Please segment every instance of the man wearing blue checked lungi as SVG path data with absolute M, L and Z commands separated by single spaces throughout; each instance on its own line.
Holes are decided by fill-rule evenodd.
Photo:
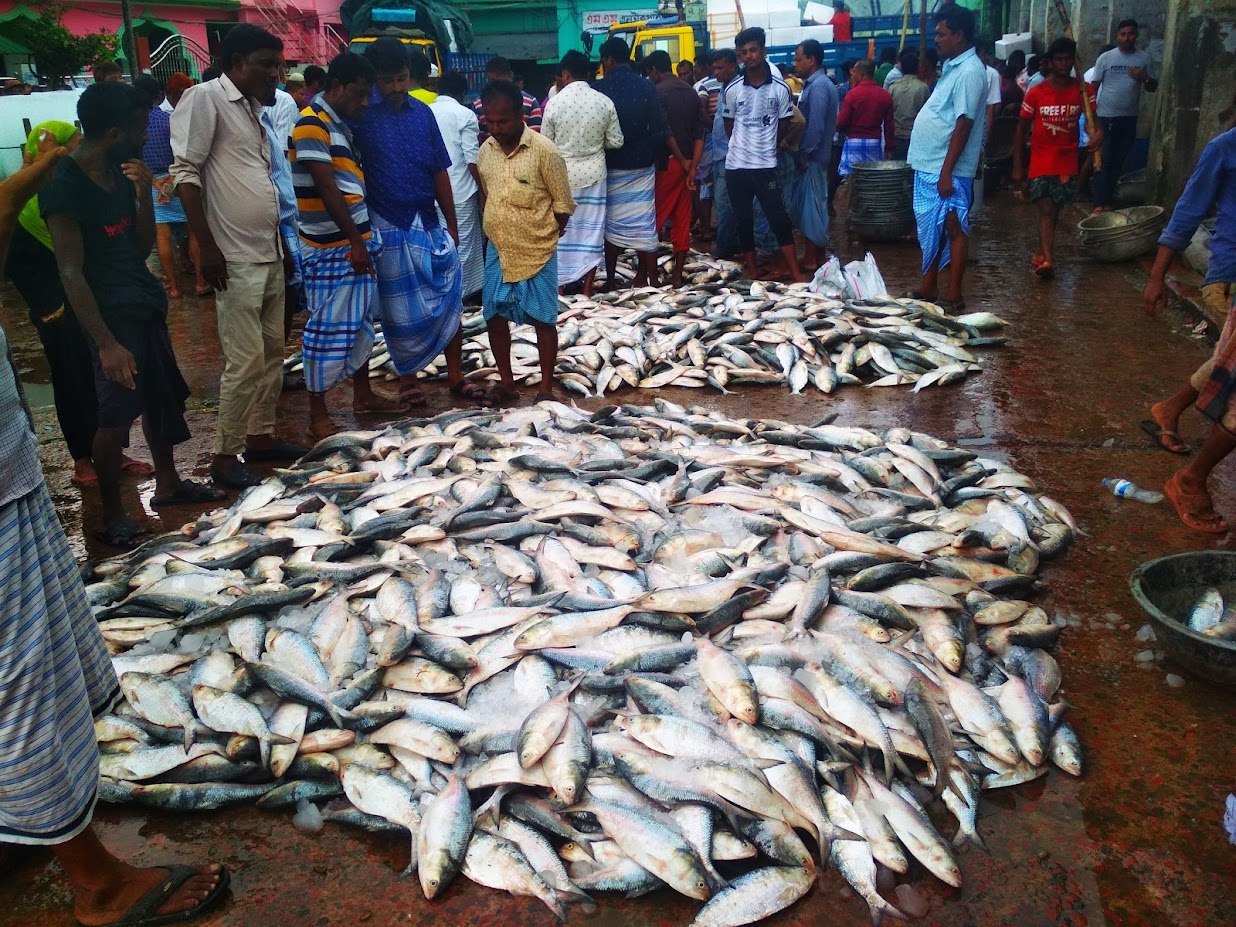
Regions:
M 367 364 L 374 344 L 373 318 L 378 297 L 374 263 L 381 241 L 373 232 L 366 200 L 365 178 L 356 154 L 349 122 L 359 121 L 368 105 L 374 77 L 372 67 L 362 56 L 344 52 L 329 64 L 326 89 L 309 104 L 292 133 L 292 167 L 298 203 L 298 222 L 302 248 L 302 269 L 309 315 L 304 331 L 303 348 L 306 388 L 310 395 L 310 435 L 317 441 L 337 431 L 326 404 L 325 393 L 351 377 L 353 385 L 353 408 L 356 413 L 404 411 L 405 405 L 372 392 Z
M 490 136 L 479 149 L 477 164 L 486 197 L 484 228 L 488 240 L 482 308 L 500 379 L 487 398 L 491 405 L 504 405 L 519 399 L 512 370 L 510 324 L 529 324 L 535 329 L 541 373 L 537 401 L 555 399 L 553 388 L 557 351 L 558 282 L 557 249 L 574 208 L 565 160 L 552 143 L 525 125 L 521 91 L 512 81 L 493 81 L 485 87 L 481 99 Z
M 940 80 L 915 120 L 907 159 L 914 170 L 914 208 L 922 258 L 923 281 L 911 295 L 940 304 L 947 309 L 963 309 L 962 286 L 968 251 L 969 213 L 986 127 L 987 73 L 974 48 L 975 20 L 972 11 L 952 4 L 938 13 L 936 25 L 936 46 L 945 63 Z M 948 278 L 941 286 L 940 273 L 948 267 Z
M 192 919 L 217 907 L 227 892 L 228 873 L 221 865 L 136 868 L 114 857 L 89 827 L 99 792 L 99 756 L 93 723 L 123 699 L 107 648 L 89 605 L 76 564 L 44 482 L 32 420 L 23 399 L 4 331 L 0 328 L 0 851 L 7 845 L 50 847 L 70 884 L 76 921 L 87 926 L 122 923 L 136 925 Z M 40 145 L 37 161 L 0 182 L 0 255 L 6 255 L 19 209 L 48 177 L 56 161 L 66 153 L 49 133 Z
M 427 404 L 416 375 L 445 351 L 450 393 L 474 401 L 485 395 L 483 386 L 464 379 L 462 368 L 462 313 L 463 285 L 459 250 L 460 233 L 450 175 L 452 160 L 431 107 L 410 95 L 408 47 L 392 36 L 372 42 L 364 55 L 375 69 L 376 80 L 365 115 L 356 126 L 356 143 L 366 174 L 366 197 L 372 221 L 383 243 L 376 260 L 378 299 L 386 344 L 400 379 L 400 401 L 413 408 Z

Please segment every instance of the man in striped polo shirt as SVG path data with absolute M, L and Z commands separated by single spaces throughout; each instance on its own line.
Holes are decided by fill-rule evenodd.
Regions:
M 310 395 L 310 435 L 317 441 L 338 431 L 329 414 L 324 394 L 351 376 L 353 383 L 353 408 L 355 413 L 403 411 L 401 404 L 372 392 L 367 364 L 374 343 L 373 308 L 378 294 L 374 259 L 380 247 L 373 234 L 365 198 L 365 182 L 347 121 L 358 122 L 367 108 L 374 80 L 373 66 L 359 54 L 343 53 L 330 62 L 325 90 L 309 104 L 292 133 L 291 161 L 298 208 L 304 282 L 309 311 L 303 341 L 306 387 Z
M 720 107 L 729 144 L 725 165 L 725 176 L 736 225 L 739 249 L 748 277 L 755 278 L 754 201 L 759 200 L 794 281 L 803 281 L 797 257 L 792 225 L 784 203 L 782 187 L 776 169 L 778 148 L 789 126 L 792 114 L 792 94 L 786 82 L 767 65 L 764 30 L 754 26 L 738 34 L 735 41 L 738 56 L 744 66 L 743 75 L 723 89 Z

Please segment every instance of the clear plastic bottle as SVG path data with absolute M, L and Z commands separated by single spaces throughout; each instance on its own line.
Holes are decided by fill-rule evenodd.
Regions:
M 1119 478 L 1104 478 L 1101 483 L 1114 494 L 1119 497 L 1131 498 L 1144 503 L 1153 504 L 1161 502 L 1165 497 L 1162 493 L 1140 488 L 1128 480 Z

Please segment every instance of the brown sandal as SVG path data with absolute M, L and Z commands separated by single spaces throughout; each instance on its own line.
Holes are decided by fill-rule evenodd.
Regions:
M 1226 534 L 1230 529 L 1228 523 L 1213 509 L 1213 505 L 1207 493 L 1185 494 L 1179 486 L 1179 473 L 1168 480 L 1163 490 L 1170 503 L 1186 526 L 1197 531 L 1210 534 Z

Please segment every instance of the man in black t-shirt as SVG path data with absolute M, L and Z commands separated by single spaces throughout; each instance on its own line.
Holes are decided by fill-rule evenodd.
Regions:
M 100 538 L 115 546 L 132 547 L 142 530 L 126 516 L 120 493 L 121 459 L 133 421 L 140 415 L 157 474 L 153 506 L 220 499 L 225 494 L 211 486 L 180 478 L 175 467 L 172 446 L 189 438 L 183 407 L 189 392 L 176 363 L 166 324 L 167 304 L 166 291 L 145 265 L 155 237 L 150 171 L 141 160 L 149 110 L 147 100 L 127 84 L 105 83 L 89 86 L 77 103 L 83 139 L 79 148 L 59 163 L 50 186 L 40 195 L 40 206 L 50 231 L 64 289 L 81 324 L 92 341 L 99 408 L 93 455 L 101 492 L 104 523 Z

